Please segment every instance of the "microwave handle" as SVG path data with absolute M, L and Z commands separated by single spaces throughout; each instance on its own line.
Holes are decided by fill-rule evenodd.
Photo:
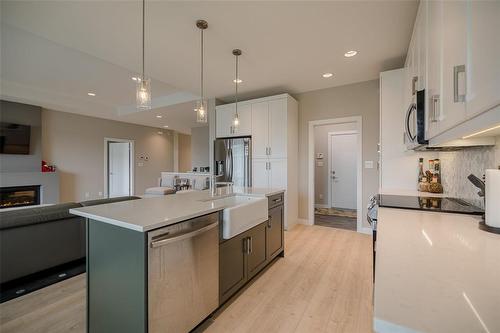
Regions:
M 416 111 L 416 107 L 415 104 L 412 103 L 408 109 L 407 112 L 405 121 L 406 133 L 407 136 L 410 141 L 412 142 L 416 139 L 416 135 L 412 135 L 410 127 L 410 120 L 412 112 Z

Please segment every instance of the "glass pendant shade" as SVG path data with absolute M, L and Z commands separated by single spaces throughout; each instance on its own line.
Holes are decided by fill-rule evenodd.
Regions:
M 237 130 L 239 126 L 240 123 L 238 114 L 236 113 L 234 118 L 233 119 L 233 126 L 234 130 Z
M 208 119 L 207 104 L 206 100 L 199 100 L 197 103 L 195 111 L 196 111 L 196 121 L 199 123 L 207 123 Z
M 136 94 L 136 100 L 137 108 L 141 110 L 147 110 L 151 109 L 151 80 L 148 78 L 143 77 L 137 79 Z

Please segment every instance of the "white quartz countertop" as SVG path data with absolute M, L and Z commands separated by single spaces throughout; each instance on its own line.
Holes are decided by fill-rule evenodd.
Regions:
M 130 229 L 142 232 L 148 231 L 173 224 L 182 221 L 221 210 L 228 207 L 228 201 L 222 198 L 235 194 L 241 194 L 250 196 L 263 197 L 271 196 L 276 194 L 283 193 L 284 189 L 256 188 L 249 188 L 235 187 L 232 194 L 226 192 L 226 188 L 220 188 L 218 197 L 211 197 L 208 190 L 202 191 L 195 191 L 170 195 L 133 200 L 100 205 L 70 209 L 70 213 L 76 215 Z
M 446 333 L 500 332 L 500 235 L 486 232 L 478 229 L 479 216 L 385 208 L 381 207 L 378 212 L 375 285 L 374 292 L 374 330 L 379 333 L 409 333 L 413 332 Z

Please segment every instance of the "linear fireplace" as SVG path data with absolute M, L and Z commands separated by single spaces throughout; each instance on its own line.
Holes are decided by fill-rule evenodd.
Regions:
M 27 206 L 38 205 L 40 204 L 40 185 L 30 185 L 28 186 L 0 187 L 0 209 L 7 208 Z

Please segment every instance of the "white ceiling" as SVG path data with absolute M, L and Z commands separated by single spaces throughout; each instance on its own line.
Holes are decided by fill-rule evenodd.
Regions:
M 146 3 L 147 10 L 146 71 L 153 79 L 153 111 L 136 112 L 134 108 L 135 86 L 131 79 L 140 69 L 141 1 L 1 1 L 1 70 L 2 98 L 36 104 L 60 110 L 158 127 L 169 125 L 171 129 L 187 132 L 196 125 L 193 104 L 199 93 L 199 31 L 195 26 L 195 20 L 207 19 L 205 58 L 206 96 L 232 101 L 234 68 L 233 47 L 244 50 L 240 60 L 241 94 L 249 98 L 284 92 L 292 94 L 378 78 L 380 71 L 402 66 L 409 42 L 417 7 L 417 1 L 282 1 L 272 2 L 250 1 L 150 1 Z M 342 54 L 351 49 L 358 50 L 358 56 L 346 59 Z M 329 80 L 321 77 L 324 72 L 335 73 Z M 96 92 L 95 98 L 87 96 L 88 91 Z M 165 116 L 160 120 L 155 117 L 159 112 Z

